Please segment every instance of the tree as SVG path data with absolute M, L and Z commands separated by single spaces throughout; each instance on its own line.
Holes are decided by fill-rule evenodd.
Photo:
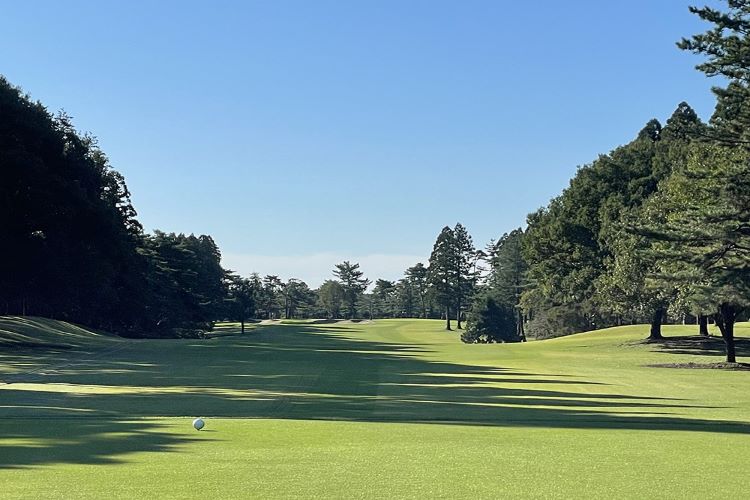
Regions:
M 672 176 L 660 186 L 660 190 L 649 202 L 646 208 L 658 222 L 643 231 L 651 240 L 651 250 L 658 264 L 658 272 L 654 273 L 652 280 L 683 286 L 688 300 L 702 307 L 712 307 L 714 318 L 725 342 L 727 362 L 736 362 L 733 328 L 737 316 L 750 302 L 750 207 L 750 166 L 747 153 L 742 149 L 703 144 L 694 146 L 685 168 L 674 172 Z
M 410 285 L 416 295 L 420 308 L 420 317 L 425 318 L 427 317 L 427 307 L 429 287 L 428 270 L 421 262 L 405 270 L 405 279 Z
M 139 293 L 144 294 L 146 303 L 145 322 L 146 331 L 151 330 L 161 336 L 195 337 L 212 328 L 214 322 L 222 316 L 226 299 L 225 272 L 220 265 L 220 252 L 211 238 L 205 235 L 196 236 L 155 231 L 154 235 L 146 236 L 140 251 L 147 264 L 145 271 L 146 279 L 146 289 Z
M 395 302 L 396 284 L 392 281 L 381 279 L 377 279 L 373 291 L 374 297 L 378 299 L 379 306 L 382 307 L 381 313 L 385 316 L 390 315 L 390 317 L 395 317 Z
M 415 285 L 407 278 L 403 278 L 396 283 L 395 288 L 395 293 L 394 306 L 398 312 L 394 313 L 394 317 L 397 314 L 403 317 L 410 318 L 415 317 L 416 298 Z
M 349 319 L 355 319 L 357 310 L 356 307 L 359 298 L 369 285 L 370 281 L 364 277 L 364 273 L 359 268 L 358 262 L 353 264 L 348 261 L 336 265 L 333 273 L 339 280 L 343 290 L 344 300 L 347 305 L 348 311 Z
M 461 336 L 462 341 L 466 343 L 518 342 L 522 339 L 518 335 L 516 327 L 515 310 L 500 301 L 490 293 L 482 293 L 474 302 L 469 314 L 467 330 Z
M 281 284 L 280 291 L 284 304 L 284 316 L 286 320 L 294 317 L 297 310 L 300 306 L 305 306 L 311 302 L 310 297 L 311 292 L 307 284 L 303 281 L 291 277 L 286 283 Z
M 616 311 L 604 304 L 598 295 L 603 283 L 613 281 L 604 274 L 613 269 L 615 253 L 627 246 L 618 240 L 622 232 L 621 221 L 623 215 L 642 205 L 655 192 L 660 181 L 665 178 L 684 155 L 680 152 L 686 142 L 680 138 L 692 127 L 699 127 L 700 123 L 691 123 L 698 118 L 686 103 L 681 104 L 663 129 L 657 120 L 650 120 L 632 142 L 600 157 L 590 165 L 580 168 L 567 189 L 546 207 L 529 216 L 527 230 L 523 239 L 523 256 L 528 265 L 528 283 L 522 300 L 526 314 L 544 320 L 545 326 L 535 325 L 535 330 L 547 333 L 580 331 L 616 324 L 621 320 Z M 650 321 L 660 326 L 665 307 L 655 302 Z
M 266 275 L 263 279 L 263 286 L 261 294 L 261 303 L 267 319 L 274 319 L 279 307 L 280 294 L 283 283 L 279 277 L 275 275 Z
M 717 97 L 717 108 L 711 120 L 711 128 L 703 136 L 720 144 L 750 146 L 750 108 L 747 104 L 750 100 L 750 64 L 747 55 L 750 50 L 750 0 L 728 0 L 728 10 L 724 12 L 708 7 L 690 7 L 690 11 L 705 21 L 712 23 L 713 27 L 704 33 L 681 39 L 677 44 L 681 49 L 705 56 L 706 60 L 695 67 L 710 77 L 721 76 L 727 78 L 728 82 L 726 88 L 714 87 L 713 91 Z
M 428 276 L 429 282 L 432 287 L 436 301 L 442 308 L 445 314 L 446 324 L 446 330 L 451 330 L 451 321 L 450 308 L 455 302 L 455 291 L 458 285 L 457 280 L 457 270 L 459 257 L 456 252 L 456 248 L 454 231 L 446 225 L 438 236 L 433 248 L 429 261 Z
M 525 341 L 523 310 L 521 304 L 521 296 L 527 285 L 526 273 L 528 268 L 522 256 L 522 250 L 523 230 L 519 228 L 503 235 L 489 250 L 488 254 L 491 267 L 490 274 L 487 281 L 487 287 L 493 292 L 493 296 L 502 304 L 514 311 L 516 335 L 521 340 Z
M 344 296 L 344 289 L 338 281 L 330 280 L 326 280 L 319 289 L 318 296 L 320 304 L 326 311 L 329 319 L 333 319 L 339 316 L 341 306 Z
M 468 304 L 477 282 L 477 274 L 476 267 L 477 253 L 471 237 L 465 227 L 461 224 L 457 223 L 453 230 L 455 250 L 454 276 L 455 284 L 454 295 L 456 303 L 456 310 L 457 328 L 461 329 L 462 312 L 465 305 Z
M 234 319 L 240 320 L 241 326 L 241 333 L 245 334 L 245 323 L 246 319 L 254 315 L 256 299 L 261 285 L 259 279 L 250 279 L 232 274 L 228 275 L 228 301 L 230 305 L 229 309 Z
M 137 252 L 142 230 L 130 200 L 130 194 L 122 176 L 113 169 L 94 138 L 76 131 L 69 116 L 61 113 L 54 117 L 42 106 L 0 76 L 0 240 L 0 303 L 6 313 L 45 315 L 124 333 L 133 330 L 141 317 L 143 280 L 139 270 L 142 262 Z

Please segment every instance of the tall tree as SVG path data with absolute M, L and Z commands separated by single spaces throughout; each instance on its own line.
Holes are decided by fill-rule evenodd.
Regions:
M 503 235 L 489 250 L 488 254 L 491 267 L 490 273 L 487 283 L 487 287 L 500 304 L 504 304 L 513 312 L 517 337 L 525 342 L 524 317 L 521 305 L 521 297 L 527 285 L 526 273 L 528 268 L 522 256 L 522 250 L 523 230 L 519 228 Z
M 234 274 L 228 274 L 228 299 L 230 312 L 234 319 L 239 320 L 241 325 L 241 333 L 245 334 L 245 324 L 246 320 L 254 315 L 257 295 L 258 295 L 260 284 L 259 280 L 248 279 Z
M 425 318 L 427 317 L 427 307 L 429 287 L 428 270 L 422 263 L 417 263 L 405 271 L 405 279 L 409 282 L 415 293 L 420 307 L 420 317 Z
M 309 304 L 310 300 L 310 291 L 309 287 L 304 281 L 294 278 L 290 278 L 286 283 L 282 283 L 280 290 L 284 305 L 284 315 L 285 319 L 289 319 L 293 318 L 300 307 Z
M 338 317 L 340 312 L 342 302 L 344 298 L 344 292 L 343 288 L 339 282 L 334 280 L 326 280 L 319 289 L 318 294 L 318 299 L 321 305 L 325 310 L 330 320 Z
M 727 0 L 728 9 L 724 12 L 710 7 L 690 7 L 690 11 L 713 25 L 711 29 L 678 42 L 678 48 L 704 56 L 706 60 L 695 67 L 710 77 L 721 76 L 729 82 L 725 87 L 714 87 L 713 90 L 717 97 L 717 108 L 711 121 L 712 128 L 702 135 L 721 144 L 741 145 L 750 148 L 750 103 L 750 62 L 747 55 L 750 51 L 750 0 Z
M 454 249 L 455 259 L 454 277 L 455 283 L 454 297 L 456 304 L 456 312 L 457 328 L 461 330 L 462 315 L 464 308 L 468 304 L 476 286 L 478 274 L 476 266 L 477 258 L 477 253 L 470 235 L 466 229 L 462 224 L 457 223 L 453 230 L 455 250 Z
M 397 312 L 393 315 L 401 315 L 402 317 L 411 318 L 419 315 L 419 313 L 414 314 L 417 307 L 417 296 L 414 284 L 407 278 L 403 278 L 396 283 L 395 288 L 395 292 L 394 307 Z
M 359 263 L 352 263 L 345 261 L 336 265 L 333 274 L 337 277 L 341 284 L 344 295 L 344 300 L 347 306 L 349 319 L 355 319 L 357 311 L 357 302 L 369 285 L 370 281 L 364 277 L 364 273 L 360 269 Z
M 750 164 L 747 153 L 741 149 L 710 145 L 695 145 L 685 168 L 677 171 L 661 185 L 658 193 L 651 199 L 646 207 L 656 221 L 644 232 L 652 242 L 651 248 L 659 267 L 654 280 L 684 285 L 693 301 L 702 306 L 712 304 L 714 318 L 725 342 L 727 362 L 736 362 L 734 335 L 734 323 L 739 313 L 750 304 L 750 199 Z
M 280 298 L 280 294 L 283 284 L 282 280 L 276 275 L 266 275 L 263 279 L 263 286 L 261 294 L 261 303 L 267 319 L 275 319 L 279 306 Z
M 456 252 L 455 236 L 452 228 L 445 226 L 441 231 L 436 240 L 429 260 L 428 277 L 437 303 L 444 311 L 446 322 L 446 330 L 451 330 L 451 308 L 455 303 L 455 292 L 458 285 L 456 272 L 459 258 Z
M 396 284 L 392 281 L 381 279 L 377 279 L 373 291 L 374 298 L 377 298 L 381 311 L 380 312 L 385 316 L 395 317 L 395 304 Z

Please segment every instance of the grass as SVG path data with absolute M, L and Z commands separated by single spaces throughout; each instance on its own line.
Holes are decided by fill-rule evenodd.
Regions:
M 3 498 L 279 498 L 604 498 L 715 498 L 742 495 L 750 468 L 750 372 L 647 367 L 654 364 L 721 361 L 722 353 L 716 345 L 679 341 L 697 327 L 667 326 L 663 331 L 674 340 L 662 346 L 636 342 L 646 336 L 647 326 L 620 327 L 541 342 L 512 345 L 463 345 L 436 320 L 382 320 L 369 323 L 310 323 L 251 325 L 245 336 L 233 335 L 239 325 L 222 324 L 215 337 L 205 340 L 123 340 L 49 320 L 0 318 L 0 387 L 0 486 Z M 206 418 L 207 429 L 196 433 L 189 424 L 196 415 Z M 737 335 L 750 338 L 750 324 L 738 325 Z M 741 345 L 739 357 L 750 355 Z

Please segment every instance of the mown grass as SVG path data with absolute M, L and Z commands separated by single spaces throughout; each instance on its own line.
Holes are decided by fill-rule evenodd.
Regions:
M 663 346 L 637 342 L 647 334 L 644 326 L 621 327 L 546 341 L 512 345 L 463 345 L 436 320 L 382 320 L 369 323 L 306 323 L 255 325 L 243 336 L 235 335 L 237 325 L 221 325 L 220 336 L 204 340 L 129 341 L 87 332 L 67 349 L 42 349 L 29 340 L 11 349 L 0 348 L 0 380 L 11 383 L 0 384 L 0 486 L 3 497 L 128 498 L 271 498 L 275 497 L 362 498 L 404 497 L 473 498 L 523 497 L 530 498 L 716 498 L 742 494 L 750 466 L 750 372 L 653 368 L 649 364 L 721 361 L 720 345 L 675 341 Z M 16 331 L 54 346 L 63 327 L 42 320 L 33 328 L 20 319 L 5 318 L 0 327 L 8 338 Z M 667 326 L 664 333 L 674 339 L 694 333 L 695 327 Z M 207 429 L 198 433 L 189 426 L 193 416 L 206 417 Z M 739 325 L 738 335 L 750 338 L 749 325 Z M 739 356 L 750 354 L 741 345 Z

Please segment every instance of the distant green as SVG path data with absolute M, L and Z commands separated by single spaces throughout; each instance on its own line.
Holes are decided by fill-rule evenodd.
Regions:
M 648 334 L 646 326 L 627 326 L 551 340 L 508 345 L 466 345 L 438 320 L 379 320 L 375 322 L 306 323 L 255 325 L 244 336 L 232 335 L 236 325 L 221 325 L 218 336 L 205 340 L 127 340 L 101 335 L 51 320 L 0 317 L 0 498 L 723 498 L 743 495 L 750 470 L 750 372 L 646 367 L 650 364 L 722 361 L 719 340 L 703 349 L 676 340 L 668 348 L 637 342 Z M 740 362 L 748 355 L 750 324 L 738 324 Z M 693 335 L 696 326 L 665 326 L 665 336 Z M 206 430 L 195 432 L 189 422 L 198 415 L 206 418 Z

